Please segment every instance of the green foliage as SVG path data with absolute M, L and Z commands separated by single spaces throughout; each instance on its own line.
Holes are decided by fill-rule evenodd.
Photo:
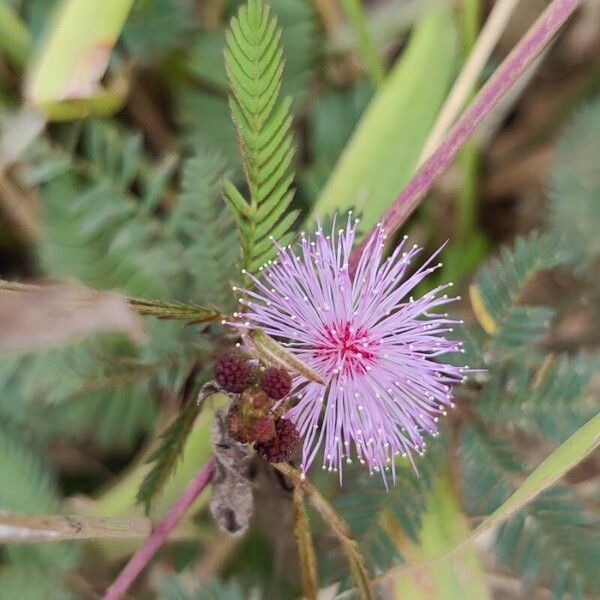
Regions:
M 57 510 L 59 502 L 58 490 L 52 473 L 33 448 L 25 446 L 5 425 L 0 425 L 0 509 L 11 512 L 26 513 L 51 513 Z M 43 544 L 12 544 L 3 548 L 9 563 L 16 565 L 28 565 L 33 569 L 54 577 L 74 566 L 77 561 L 77 548 L 71 543 L 57 543 L 53 547 Z M 0 568 L 0 585 L 2 585 L 3 574 Z
M 572 356 L 563 355 L 558 357 L 548 356 L 543 362 L 533 361 L 516 362 L 505 365 L 498 365 L 490 375 L 490 379 L 479 395 L 475 404 L 476 411 L 485 422 L 496 427 L 501 426 L 531 434 L 539 433 L 558 443 L 562 442 L 594 414 L 594 407 L 583 402 L 592 377 L 600 365 L 599 357 L 586 355 Z
M 468 425 L 463 428 L 460 439 L 460 456 L 461 462 L 463 495 L 466 509 L 470 514 L 484 516 L 490 514 L 504 502 L 512 492 L 514 483 L 512 478 L 521 472 L 521 466 L 515 454 L 510 450 L 508 442 L 497 438 L 474 425 Z
M 182 574 L 162 577 L 159 582 L 160 597 L 164 600 L 243 600 L 248 597 L 235 582 L 224 583 L 219 580 L 214 580 L 208 585 L 199 581 L 190 573 L 180 573 Z
M 556 599 L 570 597 L 581 600 L 600 591 L 600 574 L 597 567 L 600 562 L 600 538 L 597 534 L 599 522 L 586 515 L 584 508 L 569 489 L 557 486 L 540 495 L 514 518 L 501 526 L 497 536 L 496 549 L 499 560 L 515 569 L 527 587 L 548 582 Z
M 548 308 L 542 307 L 518 306 L 519 298 L 532 277 L 540 271 L 551 268 L 562 262 L 564 256 L 554 248 L 550 238 L 534 233 L 525 238 L 517 238 L 513 249 L 502 248 L 500 256 L 491 260 L 478 272 L 474 284 L 480 295 L 485 309 L 495 326 L 492 348 L 500 353 L 526 347 L 538 341 L 549 325 L 552 313 Z
M 131 295 L 165 299 L 174 298 L 181 285 L 181 269 L 178 258 L 181 249 L 175 240 L 161 236 L 160 224 L 153 214 L 156 203 L 165 192 L 167 181 L 161 169 L 154 170 L 151 177 L 143 177 L 141 172 L 144 158 L 141 153 L 141 140 L 139 136 L 123 133 L 106 122 L 92 121 L 83 133 L 82 146 L 88 162 L 79 165 L 84 181 L 71 170 L 60 176 L 52 169 L 58 157 L 65 159 L 60 150 L 50 151 L 50 166 L 45 165 L 45 155 L 34 167 L 35 181 L 43 184 L 42 191 L 46 215 L 44 235 L 39 253 L 45 271 L 52 276 L 72 276 L 92 287 L 122 289 Z M 132 185 L 140 185 L 139 201 L 132 193 Z M 47 170 L 55 177 L 48 178 Z
M 192 6 L 190 0 L 135 0 L 129 17 L 123 31 L 123 39 L 129 51 L 139 60 L 146 62 L 182 45 L 183 37 L 190 29 L 193 17 Z
M 332 37 L 316 16 L 315 3 L 305 0 L 277 0 L 270 9 L 261 0 L 198 3 L 192 0 L 136 0 L 110 61 L 108 83 L 128 78 L 130 63 L 145 83 L 120 114 L 101 122 L 84 116 L 75 123 L 50 126 L 33 141 L 22 160 L 4 175 L 23 194 L 41 201 L 43 232 L 30 246 L 37 262 L 9 267 L 24 276 L 77 278 L 91 287 L 120 290 L 138 299 L 133 304 L 148 317 L 148 342 L 139 348 L 120 336 L 103 336 L 56 350 L 0 357 L 0 508 L 41 513 L 58 511 L 63 496 L 90 491 L 99 514 L 130 512 L 147 464 L 119 474 L 140 446 L 147 448 L 145 436 L 166 421 L 194 369 L 209 369 L 214 354 L 233 341 L 218 323 L 190 326 L 153 318 L 168 314 L 200 322 L 204 306 L 230 312 L 236 307 L 231 288 L 242 268 L 255 272 L 273 253 L 270 235 L 285 245 L 297 214 L 290 210 L 296 169 L 305 211 L 326 219 L 333 209 L 364 202 L 364 233 L 410 177 L 454 73 L 456 51 L 454 22 L 448 6 L 419 7 L 423 19 L 406 45 L 395 35 L 378 33 L 388 56 L 400 54 L 377 95 L 352 65 L 365 59 L 354 43 L 350 55 L 321 52 Z M 503 504 L 529 472 L 526 443 L 560 443 L 597 409 L 586 389 L 599 364 L 596 356 L 554 354 L 548 331 L 552 313 L 547 307 L 526 305 L 536 273 L 566 262 L 582 273 L 598 257 L 598 180 L 594 162 L 597 153 L 598 101 L 585 108 L 562 138 L 550 187 L 549 232 L 524 237 L 481 270 L 475 283 L 481 328 L 456 327 L 453 335 L 464 341 L 465 354 L 447 358 L 478 369 L 467 386 L 456 387 L 457 405 L 448 435 L 415 460 L 418 474 L 407 460 L 398 459 L 396 484 L 387 491 L 379 478 L 348 467 L 336 501 L 375 574 L 402 560 L 395 533 L 420 541 L 407 556 L 416 561 L 456 542 L 467 525 L 460 508 L 478 520 Z M 573 494 L 559 489 L 543 494 L 499 530 L 498 557 L 532 586 L 541 585 L 576 596 L 598 592 L 598 543 L 592 536 L 599 526 Z M 286 491 L 261 469 L 255 481 L 267 493 L 252 529 L 227 566 L 249 590 L 217 581 L 207 586 L 189 571 L 157 580 L 151 572 L 139 594 L 180 599 L 249 597 L 277 566 L 288 531 L 278 498 L 289 499 Z M 138 499 L 162 514 L 210 452 L 210 413 L 202 414 L 189 394 L 155 448 Z M 12 545 L 1 550 L 0 597 L 63 598 L 64 579 L 78 558 L 72 545 Z M 15 0 L 9 3 L 27 23 L 33 40 L 39 42 L 55 0 Z M 435 565 L 430 593 L 456 594 L 460 577 L 474 578 L 467 554 L 454 574 L 448 560 Z M 64 458 L 64 439 L 80 460 L 108 467 L 117 485 L 106 494 L 97 491 L 106 481 L 100 468 L 58 462 L 59 478 L 44 462 Z M 17 104 L 21 73 L 15 60 L 3 79 L 2 105 Z M 334 545 L 328 531 L 316 532 L 320 576 Z M 269 596 L 298 595 L 293 577 L 269 587 Z M 158 159 L 145 149 L 145 135 L 157 151 L 164 129 L 170 152 Z M 452 270 L 463 272 L 470 260 L 457 240 Z M 576 443 L 559 456 L 558 466 L 578 461 Z M 427 233 L 431 213 L 416 216 L 416 230 Z M 197 559 L 198 539 L 186 545 L 186 562 Z M 461 507 L 452 489 L 453 474 L 460 474 Z M 86 564 L 82 576 L 95 586 L 99 580 Z M 536 477 L 521 506 L 541 487 Z M 464 192 L 475 203 L 475 178 Z M 215 550 L 209 528 L 204 553 Z M 262 535 L 263 519 L 277 544 Z M 480 589 L 468 581 L 469 590 L 475 597 Z M 212 10 L 212 21 L 202 20 L 206 10 Z M 0 245 L 7 246 L 0 223 Z M 225 25 L 236 13 L 228 35 Z
M 58 574 L 39 570 L 27 563 L 17 565 L 3 566 L 0 570 L 0 600 L 13 600 L 18 597 L 28 600 L 76 600 L 76 596 L 61 588 L 62 582 Z
M 65 135 L 64 146 L 50 145 L 41 139 L 30 151 L 31 164 L 25 175 L 28 183 L 40 186 L 47 215 L 44 232 L 38 251 L 45 273 L 57 277 L 74 277 L 93 287 L 119 289 L 135 296 L 166 299 L 195 298 L 195 285 L 201 286 L 205 300 L 223 293 L 223 283 L 207 277 L 197 283 L 197 275 L 208 266 L 197 262 L 202 259 L 205 240 L 192 234 L 194 226 L 201 223 L 205 234 L 214 238 L 223 232 L 227 218 L 219 222 L 205 221 L 201 210 L 193 211 L 194 196 L 184 198 L 167 223 L 156 216 L 158 204 L 165 194 L 174 167 L 171 160 L 153 166 L 142 151 L 140 138 L 123 132 L 106 122 L 91 121 L 81 137 Z M 155 387 L 176 385 L 188 361 L 203 351 L 207 344 L 177 323 L 148 321 L 149 342 L 138 349 L 121 338 L 94 339 L 58 350 L 37 353 L 17 361 L 2 359 L 4 375 L 0 380 L 11 385 L 12 402 L 0 403 L 0 409 L 25 422 L 13 405 L 29 406 L 31 425 L 41 434 L 61 434 L 77 439 L 93 438 L 104 446 L 114 442 L 124 445 L 133 443 L 138 435 L 151 429 L 156 415 Z M 221 173 L 218 162 L 198 153 L 196 159 L 204 163 L 202 174 L 207 186 L 216 186 Z M 203 198 L 205 208 L 223 201 L 214 194 Z M 83 159 L 74 153 L 80 147 Z
M 225 33 L 220 30 L 203 31 L 197 36 L 190 49 L 187 68 L 199 85 L 185 87 L 176 98 L 179 117 L 183 123 L 187 133 L 186 137 L 192 146 L 198 143 L 206 144 L 222 153 L 231 166 L 237 167 L 241 165 L 234 125 L 231 120 L 226 93 L 227 78 L 223 68 L 223 53 L 225 46 Z M 301 0 L 279 0 L 271 6 L 272 13 L 276 15 L 282 31 L 281 42 L 286 60 L 282 81 L 282 94 L 292 96 L 292 109 L 296 111 L 302 108 L 305 97 L 310 89 L 310 81 L 315 72 L 319 50 L 318 24 L 312 3 Z M 241 2 L 229 2 L 228 14 L 234 14 Z
M 154 463 L 138 490 L 137 501 L 144 505 L 146 514 L 149 514 L 154 502 L 164 487 L 169 477 L 176 468 L 181 456 L 188 436 L 193 426 L 196 417 L 200 409 L 200 405 L 192 398 L 186 398 L 187 404 L 171 424 L 161 436 L 160 444 L 148 459 L 148 463 Z
M 42 512 L 52 512 L 58 508 L 58 492 L 54 481 L 46 466 L 35 452 L 25 447 L 3 426 L 0 437 L 0 507 L 5 510 L 29 513 Z
M 303 171 L 301 179 L 302 187 L 310 200 L 316 198 L 325 184 L 328 175 L 342 152 L 370 99 L 372 94 L 370 86 L 363 83 L 343 90 L 337 90 L 322 94 L 318 99 L 315 108 L 311 115 L 310 128 L 310 144 L 309 148 L 311 160 L 310 166 Z
M 177 232 L 185 247 L 184 256 L 188 270 L 191 275 L 189 285 L 194 292 L 193 297 L 206 304 L 213 304 L 223 309 L 232 310 L 234 298 L 231 292 L 231 283 L 238 278 L 237 259 L 239 255 L 239 241 L 234 222 L 221 197 L 221 181 L 228 173 L 224 159 L 219 155 L 201 150 L 186 161 L 182 167 L 181 190 L 178 203 L 167 221 L 167 228 Z
M 501 525 L 497 533 L 496 551 L 500 562 L 514 569 L 527 587 L 538 585 L 550 585 L 556 598 L 570 597 L 583 598 L 586 590 L 591 593 L 600 589 L 597 565 L 600 558 L 600 545 L 597 535 L 598 517 L 590 514 L 577 499 L 571 489 L 563 487 L 542 488 L 542 492 L 529 502 L 513 517 Z M 513 499 L 520 493 L 522 501 L 526 496 L 521 482 L 523 470 L 508 443 L 495 438 L 476 426 L 466 426 L 461 436 L 461 466 L 463 477 L 463 493 L 466 504 L 476 516 L 484 516 L 495 511 L 502 505 L 505 510 L 509 496 Z M 560 460 L 556 457 L 552 468 L 561 467 L 560 462 L 569 454 L 573 455 L 577 443 L 562 445 L 563 455 Z M 537 485 L 550 482 L 550 465 L 537 476 Z M 592 442 L 598 421 L 596 416 L 594 428 L 584 435 Z
M 595 260 L 600 254 L 600 233 L 598 225 L 600 221 L 600 171 L 597 164 L 597 157 L 600 153 L 600 98 L 597 98 L 579 112 L 570 127 L 566 129 L 559 142 L 557 156 L 550 180 L 549 191 L 550 206 L 549 215 L 549 226 L 558 243 L 580 273 Z
M 418 162 L 423 146 L 445 97 L 454 72 L 457 53 L 453 15 L 448 3 L 441 3 L 429 11 L 415 29 L 405 50 L 390 70 L 381 89 L 369 105 L 329 177 L 326 185 L 312 209 L 309 220 L 336 212 L 345 212 L 356 205 L 363 210 L 363 225 L 367 229 L 375 225 L 393 200 L 408 182 Z
M 225 52 L 226 66 L 230 88 L 230 105 L 232 116 L 238 135 L 244 169 L 251 199 L 246 201 L 231 181 L 224 182 L 224 194 L 236 219 L 240 232 L 244 268 L 255 273 L 264 263 L 275 255 L 273 239 L 285 246 L 293 236 L 289 231 L 297 216 L 297 212 L 288 210 L 294 194 L 291 188 L 294 176 L 292 166 L 294 147 L 291 131 L 290 99 L 279 100 L 283 70 L 283 52 L 280 41 L 281 35 L 276 19 L 270 16 L 268 7 L 259 0 L 250 0 L 232 20 L 227 36 L 227 46 Z
M 598 411 L 585 393 L 599 364 L 597 356 L 546 354 L 534 346 L 547 331 L 552 312 L 547 307 L 519 305 L 537 272 L 561 265 L 572 258 L 567 246 L 556 242 L 559 233 L 555 230 L 548 234 L 534 234 L 517 240 L 512 250 L 505 249 L 478 272 L 471 295 L 475 311 L 483 327 L 475 333 L 476 343 L 468 346 L 476 364 L 483 364 L 488 372 L 481 378 L 485 383 L 471 403 L 472 412 L 483 422 L 463 426 L 460 435 L 460 463 L 462 494 L 465 508 L 474 516 L 481 517 L 491 514 L 509 498 L 526 472 L 523 459 L 516 454 L 508 436 L 515 432 L 535 437 L 544 436 L 552 442 L 561 443 L 577 430 Z M 598 527 L 586 517 L 577 501 L 566 490 L 554 489 L 543 494 L 499 529 L 497 549 L 499 560 L 514 569 L 527 585 L 550 585 L 556 598 L 571 595 L 576 598 L 597 587 L 596 570 L 591 566 L 598 563 L 599 545 L 593 539 L 593 529 Z
M 383 569 L 402 559 L 392 537 L 382 522 L 382 515 L 392 517 L 409 537 L 416 541 L 418 537 L 423 513 L 427 505 L 427 500 L 443 465 L 443 458 L 447 445 L 442 437 L 431 441 L 430 447 L 424 457 L 415 457 L 415 468 L 406 460 L 396 466 L 396 483 L 387 489 L 382 484 L 380 478 L 366 476 L 364 472 L 353 472 L 344 484 L 344 492 L 336 501 L 336 505 L 349 525 L 354 535 L 358 540 L 369 563 L 370 570 Z

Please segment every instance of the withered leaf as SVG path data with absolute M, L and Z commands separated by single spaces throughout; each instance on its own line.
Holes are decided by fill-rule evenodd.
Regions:
M 116 293 L 94 291 L 74 283 L 61 283 L 37 286 L 11 291 L 0 291 L 0 351 L 29 350 L 44 346 L 56 346 L 80 340 L 92 334 L 111 332 L 124 332 L 136 342 L 143 340 L 143 324 L 141 318 L 129 305 L 126 297 Z
M 216 470 L 212 482 L 212 495 L 210 503 L 210 510 L 217 523 L 224 531 L 233 535 L 241 535 L 246 531 L 253 512 L 253 497 L 251 483 L 248 477 L 249 460 L 247 447 L 229 436 L 226 425 L 226 412 L 221 410 L 216 413 L 213 429 L 212 440 Z

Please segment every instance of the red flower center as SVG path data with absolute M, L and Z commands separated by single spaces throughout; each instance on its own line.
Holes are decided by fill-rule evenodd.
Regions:
M 355 329 L 350 321 L 333 324 L 325 327 L 319 344 L 314 351 L 315 357 L 324 361 L 331 370 L 349 376 L 364 373 L 376 359 L 376 351 L 377 342 L 371 339 L 367 330 L 363 328 Z

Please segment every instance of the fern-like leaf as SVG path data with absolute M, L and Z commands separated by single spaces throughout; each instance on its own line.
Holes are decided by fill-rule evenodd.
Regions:
M 147 515 L 149 514 L 153 504 L 159 495 L 168 479 L 174 471 L 181 456 L 185 443 L 200 409 L 199 403 L 188 400 L 187 404 L 163 434 L 159 446 L 150 457 L 148 462 L 154 464 L 139 488 L 137 496 L 137 502 L 143 504 Z
M 514 486 L 513 478 L 521 471 L 521 466 L 516 456 L 509 448 L 508 443 L 495 437 L 474 425 L 467 425 L 462 430 L 460 440 L 460 451 L 462 482 L 462 489 L 466 508 L 469 513 L 476 516 L 484 516 L 489 514 L 503 503 L 512 493 Z
M 25 513 L 50 513 L 56 511 L 59 503 L 58 492 L 53 475 L 33 448 L 26 447 L 5 426 L 0 426 L 0 510 Z M 11 544 L 4 549 L 11 563 L 28 565 L 28 566 L 50 574 L 69 569 L 77 562 L 77 547 L 71 543 L 60 543 L 53 547 L 43 544 Z
M 221 197 L 221 180 L 230 173 L 225 160 L 217 154 L 200 147 L 193 156 L 183 164 L 179 201 L 168 220 L 167 226 L 183 243 L 185 247 L 184 256 L 188 271 L 191 275 L 189 284 L 199 302 L 212 303 L 223 309 L 231 310 L 234 306 L 234 297 L 231 291 L 231 283 L 236 279 L 239 272 L 237 264 L 240 250 L 239 236 L 232 218 Z
M 291 132 L 290 98 L 279 100 L 283 69 L 283 51 L 281 45 L 281 34 L 276 18 L 271 17 L 269 9 L 261 0 L 250 0 L 232 20 L 227 36 L 225 55 L 230 91 L 230 109 L 237 132 L 250 198 L 249 203 L 231 182 L 224 183 L 224 195 L 240 228 L 244 268 L 253 273 L 275 254 L 273 239 L 285 246 L 291 239 L 290 229 L 297 216 L 297 211 L 288 211 L 294 193 L 291 187 L 294 176 L 292 165 L 295 150 Z
M 600 590 L 600 537 L 597 535 L 599 521 L 586 514 L 581 504 L 568 488 L 556 487 L 547 490 L 500 528 L 497 536 L 496 551 L 500 562 L 513 568 L 529 588 L 535 585 L 549 585 L 556 600 L 569 597 L 582 600 L 596 595 Z
M 470 291 L 473 307 L 483 328 L 493 337 L 492 347 L 497 350 L 515 349 L 525 347 L 538 340 L 549 324 L 553 312 L 545 307 L 519 306 L 518 302 L 527 284 L 536 273 L 560 264 L 564 259 L 564 255 L 555 248 L 548 237 L 534 233 L 527 237 L 517 239 L 513 249 L 503 249 L 499 258 L 492 259 L 478 274 Z
M 433 439 L 427 452 L 418 462 L 418 474 L 411 464 L 397 465 L 396 470 L 396 484 L 387 490 L 377 478 L 365 477 L 363 473 L 356 473 L 345 485 L 343 494 L 337 499 L 336 504 L 362 548 L 371 569 L 383 569 L 401 560 L 396 543 L 382 524 L 382 515 L 392 517 L 409 537 L 416 541 L 419 535 L 422 515 L 427 505 L 427 500 L 439 473 L 446 444 L 445 437 Z
M 588 407 L 582 401 L 592 377 L 600 365 L 600 357 L 583 355 L 576 356 L 549 356 L 542 361 L 520 361 L 496 366 L 490 380 L 483 389 L 474 404 L 474 408 L 483 420 L 493 426 L 499 426 L 532 434 L 540 433 L 557 443 L 561 443 L 593 415 L 594 408 L 591 402 Z

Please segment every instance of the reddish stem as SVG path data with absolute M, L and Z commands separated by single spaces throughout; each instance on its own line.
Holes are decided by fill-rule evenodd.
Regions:
M 123 598 L 132 584 L 160 547 L 166 540 L 168 536 L 200 494 L 210 482 L 215 472 L 215 466 L 212 457 L 202 466 L 193 480 L 169 510 L 165 516 L 156 526 L 144 544 L 136 552 L 104 595 L 103 600 L 118 600 Z
M 382 223 L 388 234 L 393 234 L 399 229 L 418 206 L 436 178 L 446 169 L 463 143 L 469 138 L 481 121 L 518 80 L 569 17 L 580 4 L 580 0 L 554 0 L 482 88 L 468 108 L 431 156 L 424 162 L 404 189 L 394 201 L 383 218 Z M 349 273 L 354 275 L 363 250 L 368 240 L 374 234 L 375 228 L 353 252 L 349 262 Z

